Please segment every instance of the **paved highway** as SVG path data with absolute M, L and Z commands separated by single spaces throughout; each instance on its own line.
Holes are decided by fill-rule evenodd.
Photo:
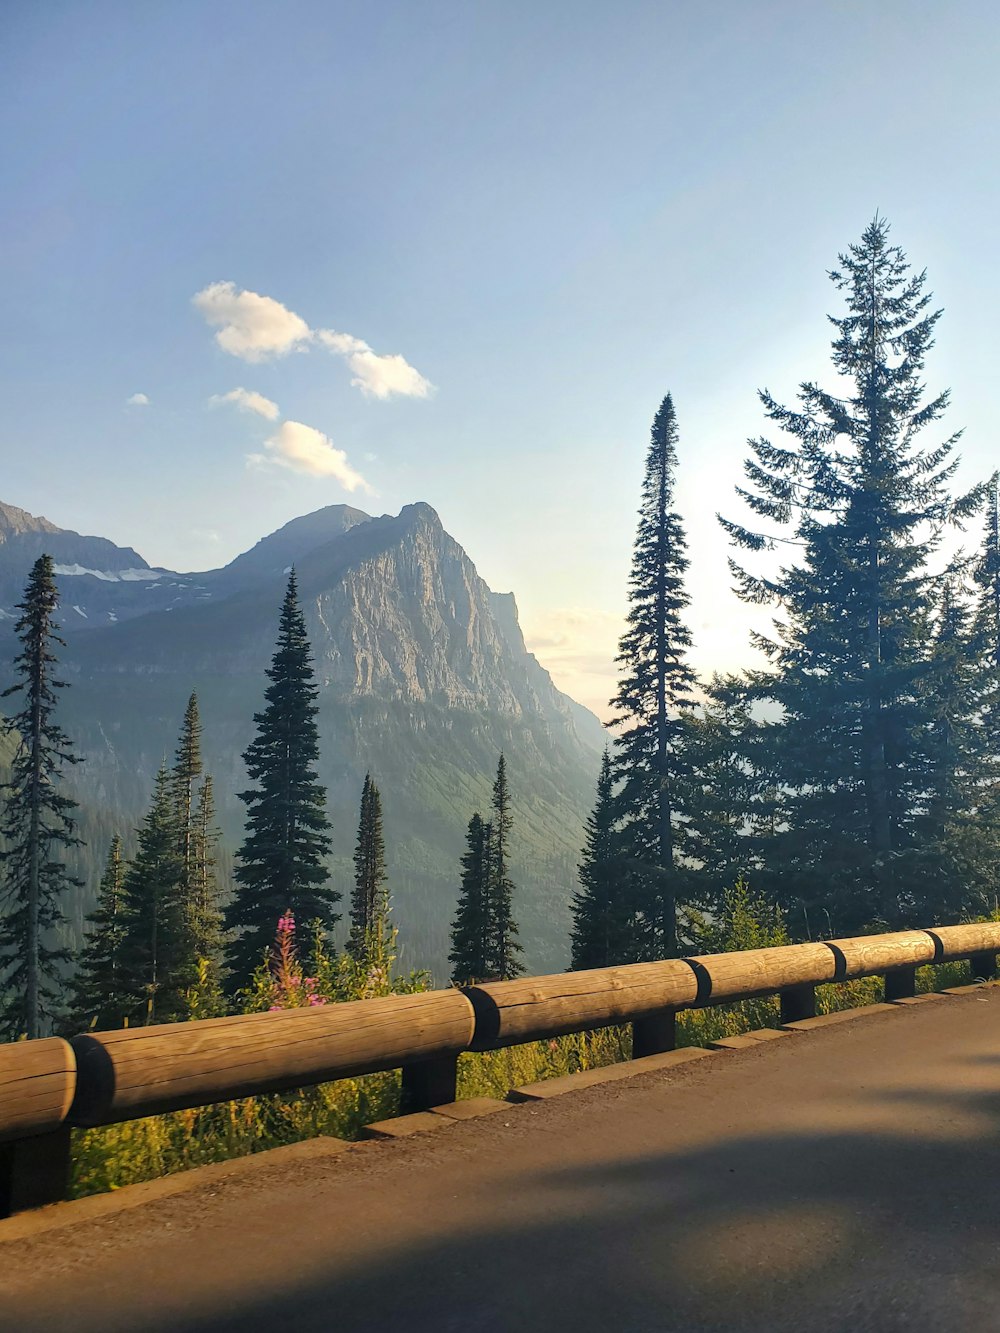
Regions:
M 85 1202 L 0 1224 L 0 1329 L 19 1332 L 280 1333 L 510 1333 L 558 1330 L 579 1333 L 874 1331 L 879 1333 L 1000 1329 L 1000 986 L 856 1016 L 849 1021 L 495 1114 L 406 1140 L 362 1143 L 344 1152 L 249 1170 L 134 1207 L 89 1217 Z

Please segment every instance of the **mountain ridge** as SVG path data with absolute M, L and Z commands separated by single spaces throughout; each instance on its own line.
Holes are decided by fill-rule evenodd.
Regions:
M 247 782 L 241 761 L 263 693 L 289 563 L 294 562 L 319 685 L 321 770 L 336 834 L 331 869 L 345 904 L 349 898 L 351 849 L 361 780 L 370 769 L 381 784 L 395 863 L 390 867 L 398 921 L 409 964 L 429 965 L 443 981 L 465 826 L 474 809 L 486 810 L 498 753 L 507 753 L 521 838 L 519 911 L 529 964 L 544 969 L 566 965 L 569 899 L 604 735 L 599 720 L 561 692 L 523 643 L 514 595 L 493 593 L 430 505 L 418 501 L 394 515 L 371 516 L 347 506 L 329 506 L 292 520 L 220 569 L 182 575 L 137 564 L 133 579 L 104 580 L 94 572 L 58 574 L 68 635 L 60 664 L 72 687 L 61 696 L 59 710 L 85 762 L 76 781 L 127 827 L 140 818 L 156 768 L 171 755 L 187 694 L 196 689 L 203 713 L 206 767 L 215 777 L 227 846 L 238 845 L 244 812 L 234 796 Z M 110 544 L 124 562 L 136 553 Z

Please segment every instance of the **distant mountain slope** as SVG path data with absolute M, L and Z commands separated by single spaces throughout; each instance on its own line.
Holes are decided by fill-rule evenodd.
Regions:
M 347 506 L 333 506 L 294 520 L 222 569 L 188 576 L 150 570 L 147 578 L 122 577 L 131 568 L 149 570 L 135 553 L 112 547 L 123 563 L 94 574 L 60 574 L 65 619 L 74 629 L 64 656 L 64 674 L 73 686 L 60 699 L 61 715 L 87 761 L 82 771 L 88 800 L 133 824 L 142 812 L 156 768 L 172 751 L 187 695 L 195 688 L 201 701 L 207 764 L 215 776 L 227 844 L 237 845 L 244 811 L 235 796 L 247 782 L 240 757 L 253 735 L 252 713 L 260 708 L 288 566 L 295 563 L 320 686 L 321 778 L 327 786 L 336 839 L 332 870 L 347 910 L 358 799 L 365 772 L 370 769 L 383 790 L 393 901 L 408 965 L 429 965 L 443 982 L 466 823 L 475 808 L 485 811 L 499 751 L 505 750 L 515 795 L 517 909 L 529 967 L 560 968 L 568 962 L 568 903 L 605 733 L 596 718 L 557 690 L 548 674 L 525 649 L 513 596 L 493 594 L 430 506 L 414 503 L 395 516 L 370 517 Z M 0 674 L 10 660 L 0 637 Z

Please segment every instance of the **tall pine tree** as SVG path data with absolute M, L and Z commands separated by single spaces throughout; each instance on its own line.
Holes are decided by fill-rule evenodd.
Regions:
M 104 872 L 98 891 L 96 908 L 88 919 L 91 928 L 85 939 L 73 985 L 72 1026 L 75 1031 L 93 1028 L 103 1030 L 121 1027 L 136 1005 L 124 988 L 125 907 L 124 896 L 124 863 L 121 837 L 116 833 L 112 839 Z
M 581 887 L 572 900 L 573 927 L 571 937 L 573 970 L 606 967 L 633 961 L 635 935 L 634 906 L 627 891 L 630 881 L 622 871 L 611 755 L 605 748 L 598 780 L 595 805 L 585 824 L 585 844 L 578 874 Z
M 53 933 L 63 920 L 62 897 L 70 887 L 80 887 L 62 859 L 67 850 L 81 845 L 74 832 L 75 802 L 58 788 L 64 766 L 79 762 L 65 733 L 54 720 L 57 692 L 65 683 L 56 678 L 53 645 L 65 646 L 56 629 L 58 598 L 52 558 L 42 554 L 31 569 L 15 630 L 22 647 L 14 662 L 17 679 L 0 697 L 22 696 L 20 709 L 3 725 L 18 738 L 0 831 L 7 845 L 0 855 L 0 898 L 5 934 L 0 944 L 0 996 L 6 996 L 0 1021 L 8 1036 L 39 1037 L 59 1006 L 60 965 L 68 960 L 67 952 L 52 944 Z
M 156 777 L 150 809 L 137 832 L 138 851 L 125 872 L 123 887 L 125 936 L 123 946 L 123 989 L 129 997 L 130 1022 L 149 1024 L 181 1020 L 187 1017 L 185 994 L 192 981 L 192 940 L 181 883 L 181 866 L 176 813 L 170 774 L 163 764 Z
M 178 828 L 178 851 L 181 868 L 181 885 L 186 895 L 190 892 L 196 873 L 196 844 L 195 808 L 197 783 L 202 773 L 201 736 L 202 730 L 196 693 L 191 693 L 186 707 L 171 774 L 171 783 Z
M 477 812 L 472 817 L 468 826 L 465 851 L 461 859 L 461 880 L 458 903 L 451 930 L 452 947 L 449 957 L 452 967 L 452 982 L 457 985 L 465 985 L 489 979 L 490 971 L 489 895 L 492 860 L 492 829 Z
M 774 869 L 786 901 L 829 910 L 834 931 L 849 932 L 875 920 L 894 927 L 909 919 L 907 887 L 927 783 L 930 722 L 928 699 L 921 693 L 932 608 L 928 564 L 945 524 L 969 512 L 972 496 L 956 504 L 949 494 L 957 435 L 920 449 L 917 436 L 941 417 L 948 403 L 947 392 L 925 401 L 921 375 L 940 311 L 931 311 L 924 275 L 912 273 L 901 249 L 890 244 L 888 223 L 877 217 L 829 276 L 846 298 L 846 311 L 831 319 L 835 332 L 831 360 L 841 383 L 835 394 L 809 381 L 801 386 L 797 408 L 782 407 L 766 390 L 760 396 L 766 415 L 789 439 L 783 447 L 755 439 L 745 469 L 750 487 L 737 490 L 754 514 L 774 526 L 750 527 L 722 519 L 733 541 L 750 551 L 789 549 L 789 562 L 766 578 L 732 565 L 743 600 L 778 606 L 774 635 L 755 638 L 771 662 L 753 681 L 756 699 L 781 713 L 775 751 L 783 798 Z
M 247 985 L 273 939 L 277 921 L 289 911 L 302 925 L 318 920 L 326 931 L 333 927 L 340 894 L 330 887 L 324 861 L 330 845 L 325 788 L 317 782 L 318 739 L 316 698 L 319 690 L 313 679 L 312 657 L 293 570 L 290 575 L 281 612 L 276 650 L 269 668 L 264 711 L 253 716 L 258 733 L 243 756 L 253 786 L 239 795 L 247 808 L 247 827 L 235 873 L 236 891 L 225 913 L 226 928 L 236 933 L 227 949 L 231 986 Z
M 487 959 L 489 980 L 509 980 L 523 973 L 524 969 L 518 958 L 523 949 L 517 939 L 518 929 L 513 913 L 513 896 L 515 889 L 509 874 L 510 841 L 513 824 L 505 758 L 501 752 L 492 793 L 491 837 L 487 845 L 488 865 L 487 896 L 488 914 L 487 937 L 488 952 Z
M 186 898 L 196 976 L 189 994 L 192 1017 L 220 1016 L 224 1012 L 223 987 L 223 926 L 218 879 L 218 848 L 221 837 L 216 821 L 213 781 L 210 775 L 205 775 L 198 789 L 193 816 L 191 877 Z
M 351 926 L 347 949 L 356 962 L 368 968 L 386 966 L 391 944 L 389 921 L 389 902 L 386 884 L 385 851 L 380 793 L 370 774 L 366 774 L 362 794 L 354 859 L 355 881 L 350 914 Z
M 215 871 L 219 833 L 215 825 L 214 797 L 211 777 L 203 774 L 201 744 L 202 728 L 197 696 L 192 692 L 187 703 L 170 776 L 170 785 L 177 831 L 177 849 L 179 865 L 179 890 L 190 942 L 187 982 L 200 1017 L 221 1008 L 222 925 Z
M 624 844 L 642 908 L 628 961 L 676 955 L 677 947 L 677 905 L 684 874 L 679 858 L 683 843 L 689 772 L 685 738 L 697 678 L 686 661 L 692 638 L 682 615 L 689 601 L 683 583 L 688 563 L 683 526 L 673 504 L 678 432 L 672 397 L 666 395 L 653 420 L 628 592 L 630 609 L 616 660 L 623 670 L 613 704 L 617 726 L 615 774 L 622 780 L 618 805 L 624 820 Z

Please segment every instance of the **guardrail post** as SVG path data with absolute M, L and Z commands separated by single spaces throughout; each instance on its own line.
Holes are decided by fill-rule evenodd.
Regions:
M 402 1065 L 400 1112 L 404 1114 L 428 1110 L 433 1107 L 453 1103 L 457 1098 L 457 1055 L 448 1055 Z
M 70 1128 L 64 1125 L 54 1131 L 0 1144 L 0 1219 L 25 1210 L 64 1200 L 68 1195 L 70 1171 Z
M 805 983 L 783 989 L 779 992 L 780 1008 L 780 1022 L 784 1024 L 814 1017 L 816 1013 L 815 987 L 811 984 Z
M 997 954 L 993 952 L 981 952 L 971 955 L 969 959 L 970 967 L 970 974 L 973 980 L 980 978 L 988 980 L 994 979 L 997 974 Z
M 634 1059 L 675 1049 L 676 1027 L 676 1011 L 672 1008 L 652 1012 L 635 1019 L 632 1024 L 632 1055 Z
M 912 998 L 916 992 L 916 967 L 901 967 L 886 972 L 884 986 L 884 998 L 887 1003 L 907 998 Z

